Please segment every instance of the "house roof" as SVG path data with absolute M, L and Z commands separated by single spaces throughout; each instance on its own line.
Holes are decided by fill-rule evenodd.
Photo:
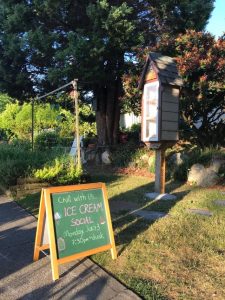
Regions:
M 145 78 L 147 71 L 152 67 L 155 72 L 157 73 L 158 77 L 162 84 L 166 84 L 176 86 L 182 86 L 182 80 L 178 73 L 178 72 L 175 59 L 171 57 L 163 55 L 159 53 L 151 52 L 149 55 L 143 70 L 138 87 L 141 89 L 143 89 Z

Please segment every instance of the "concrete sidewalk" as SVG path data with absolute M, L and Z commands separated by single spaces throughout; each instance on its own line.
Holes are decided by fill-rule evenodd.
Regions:
M 95 264 L 89 259 L 85 259 L 60 266 L 60 279 L 55 282 L 52 281 L 52 276 L 49 256 L 45 256 L 36 262 L 32 261 L 36 226 L 36 219 L 31 215 L 11 200 L 1 196 L 0 199 L 0 299 L 8 300 L 23 299 L 63 299 L 92 300 L 99 299 L 103 300 L 114 299 L 131 300 L 140 298 Z

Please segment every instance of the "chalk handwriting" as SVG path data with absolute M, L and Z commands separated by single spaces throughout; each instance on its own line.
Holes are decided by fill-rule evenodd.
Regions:
M 83 202 L 88 201 L 88 202 L 92 201 L 96 201 L 98 199 L 97 196 L 96 196 L 89 192 L 83 193 L 85 192 L 80 192 L 78 193 L 65 193 L 59 196 L 57 200 L 59 202 L 57 203 L 65 204 L 77 202 Z
M 78 219 L 72 218 L 71 221 L 71 226 L 79 226 L 85 224 L 89 224 L 93 223 L 93 219 L 92 221 L 91 217 L 87 217 L 87 216 L 83 218 L 76 218 Z

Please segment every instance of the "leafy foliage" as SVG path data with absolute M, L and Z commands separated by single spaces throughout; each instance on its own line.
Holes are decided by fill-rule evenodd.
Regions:
M 29 144 L 17 140 L 10 144 L 0 144 L 0 180 L 1 184 L 6 188 L 10 186 L 16 184 L 18 178 L 31 175 L 33 169 L 40 168 L 46 161 L 50 160 L 58 154 L 57 152 L 49 152 L 47 153 L 43 151 L 38 151 L 32 152 Z
M 75 164 L 73 157 L 63 156 L 57 158 L 52 162 L 48 164 L 41 169 L 39 169 L 34 172 L 34 176 L 39 179 L 46 182 L 46 181 L 51 183 L 54 184 L 72 184 L 76 183 L 81 182 L 81 175 L 83 174 L 82 169 L 78 168 Z
M 7 104 L 12 103 L 13 101 L 13 99 L 6 94 L 2 93 L 0 93 L 0 113 L 4 111 Z
M 57 149 L 44 151 L 44 149 L 32 151 L 30 145 L 16 139 L 14 143 L 8 144 L 0 144 L 0 188 L 4 189 L 16 184 L 18 178 L 23 177 L 35 176 L 37 178 L 41 180 L 56 184 L 68 184 L 77 183 L 83 181 L 84 179 L 82 170 L 77 168 L 72 157 L 63 155 L 61 149 Z
M 96 135 L 96 128 L 95 115 L 91 105 L 87 104 L 85 104 L 84 102 L 79 104 L 79 118 L 80 130 L 80 134 L 86 136 L 92 136 Z
M 181 130 L 180 135 L 181 139 L 189 140 L 202 148 L 211 146 L 214 147 L 225 145 L 225 138 L 224 134 L 225 128 L 224 112 L 225 108 L 225 35 L 221 36 L 217 41 L 211 34 L 207 33 L 190 30 L 184 34 L 168 39 L 162 38 L 156 50 L 160 51 L 166 55 L 172 55 L 177 57 L 177 64 L 183 80 L 183 86 L 180 97 L 180 107 L 181 115 L 180 128 Z M 124 110 L 128 112 L 130 108 L 137 114 L 140 110 L 140 97 L 134 84 L 137 75 L 135 71 L 125 77 L 124 88 L 126 92 L 123 98 Z M 148 48 L 138 56 L 139 65 L 143 63 L 143 59 L 150 49 Z
M 31 135 L 32 127 L 32 108 L 30 103 L 25 103 L 21 106 L 18 101 L 14 103 L 7 104 L 5 109 L 0 115 L 0 127 L 6 132 L 8 139 L 14 137 L 22 139 L 29 139 Z M 40 105 L 35 107 L 34 121 L 37 130 L 39 131 L 45 129 L 53 128 L 57 126 L 56 118 L 59 113 L 59 111 L 48 104 L 44 105 Z
M 35 149 L 41 150 L 45 150 L 50 149 L 57 146 L 59 143 L 59 135 L 55 132 L 43 132 L 36 136 L 35 141 Z
M 36 137 L 36 144 L 40 149 L 41 145 L 45 148 L 58 143 L 61 138 L 70 138 L 74 136 L 75 126 L 75 119 L 73 115 L 70 111 L 60 107 L 59 105 L 43 104 L 34 104 L 34 129 Z M 31 103 L 25 103 L 21 106 L 18 102 L 6 104 L 5 110 L 0 113 L 0 127 L 1 129 L 8 139 L 17 138 L 22 139 L 30 139 L 32 130 L 32 110 Z M 83 103 L 80 107 L 80 114 L 79 119 L 80 129 L 80 134 L 85 135 L 92 135 L 96 134 L 96 125 L 94 121 L 94 115 L 90 106 Z M 39 147 L 37 144 L 40 142 Z
M 131 139 L 132 140 L 130 140 L 124 144 L 118 144 L 116 147 L 112 148 L 112 152 L 111 157 L 113 165 L 117 167 L 128 167 L 141 169 L 145 169 L 152 173 L 156 172 L 155 171 L 155 158 L 152 151 L 148 150 L 148 149 L 143 147 L 139 147 L 135 141 Z
M 190 136 L 201 148 L 220 145 L 225 146 L 225 136 L 224 138 L 225 122 L 223 117 L 225 106 L 225 35 L 216 40 L 209 33 L 205 33 L 192 31 L 189 31 L 184 35 L 179 36 L 176 41 L 176 49 L 178 56 L 177 60 L 179 69 L 183 79 L 184 85 L 181 96 L 181 111 L 184 122 L 189 129 Z
M 5 109 L 0 115 L 0 128 L 5 131 L 6 136 L 9 138 L 13 136 L 15 134 L 16 130 L 16 117 L 20 110 L 20 108 L 18 102 L 14 103 L 6 104 L 6 108 Z
M 40 104 L 34 106 L 35 112 L 35 126 L 37 131 L 40 132 L 45 129 L 53 129 L 57 127 L 57 121 L 60 121 L 59 116 L 61 112 L 60 112 L 58 107 L 54 107 L 53 105 L 47 104 Z
M 153 46 L 165 36 L 175 36 L 186 29 L 203 29 L 212 10 L 214 0 L 202 0 L 162 1 L 125 1 L 102 0 L 92 1 L 88 0 L 82 1 L 35 1 L 21 2 L 15 1 L 1 1 L 0 6 L 0 70 L 0 90 L 20 99 L 24 99 L 38 91 L 40 93 L 55 88 L 75 78 L 79 78 L 84 92 L 91 92 L 93 98 L 96 103 L 96 115 L 99 144 L 116 143 L 119 126 L 119 113 L 123 89 L 122 78 L 124 74 L 129 74 L 140 48 L 149 45 Z

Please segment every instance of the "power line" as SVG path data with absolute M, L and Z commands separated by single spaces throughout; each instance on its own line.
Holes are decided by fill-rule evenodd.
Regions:
M 70 85 L 74 85 L 73 84 L 74 81 L 78 81 L 78 79 L 73 79 L 75 80 L 71 81 L 68 83 L 52 91 L 41 96 L 36 97 L 36 100 L 39 100 L 55 93 L 58 91 L 59 91 Z M 85 84 L 92 84 L 95 82 L 93 81 L 82 81 L 78 82 L 82 85 Z
M 56 89 L 48 93 L 47 93 L 44 95 L 37 97 L 37 100 L 39 100 L 50 95 L 54 94 L 54 93 L 63 89 L 68 86 L 73 84 L 74 81 L 78 81 L 78 79 L 74 79 L 74 80 Z

